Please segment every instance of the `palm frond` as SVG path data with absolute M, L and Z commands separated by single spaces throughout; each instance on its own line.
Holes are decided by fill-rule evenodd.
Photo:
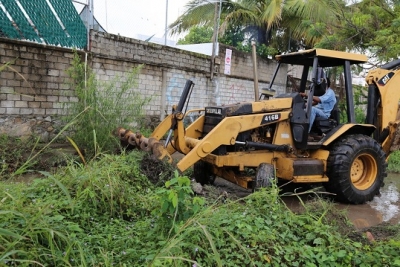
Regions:
M 331 24 L 337 25 L 339 14 L 345 6 L 343 0 L 222 0 L 222 5 L 221 20 L 219 30 L 221 37 L 232 25 L 242 27 L 241 32 L 246 34 L 246 36 L 256 36 L 259 42 L 269 45 L 271 42 L 271 38 L 287 38 L 289 43 L 291 39 L 303 40 L 311 46 L 323 38 L 327 33 L 326 29 Z M 208 0 L 192 0 L 187 4 L 185 13 L 169 26 L 171 34 L 180 34 L 190 29 L 195 26 L 214 26 L 215 20 L 216 1 Z
M 169 25 L 169 29 L 171 30 L 171 35 L 179 34 L 188 30 L 194 26 L 209 26 L 213 24 L 215 16 L 215 4 L 211 3 L 206 0 L 192 0 L 185 6 L 186 10 L 182 15 L 177 18 L 174 22 Z

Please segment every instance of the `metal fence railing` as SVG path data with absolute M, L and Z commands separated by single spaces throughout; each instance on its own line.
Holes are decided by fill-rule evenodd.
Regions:
M 82 49 L 86 47 L 87 41 L 87 31 L 71 0 L 0 0 L 0 36 L 12 39 L 27 40 L 35 42 L 48 44 L 65 47 L 72 47 Z

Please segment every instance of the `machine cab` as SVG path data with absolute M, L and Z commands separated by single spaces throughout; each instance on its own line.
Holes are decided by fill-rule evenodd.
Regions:
M 304 93 L 309 88 L 307 99 L 304 104 L 304 108 L 293 107 L 293 113 L 304 113 L 304 115 L 294 114 L 291 119 L 293 137 L 296 147 L 300 149 L 307 147 L 308 133 L 308 129 L 310 121 L 310 116 L 313 103 L 312 99 L 319 86 L 320 74 L 321 69 L 326 71 L 330 68 L 335 67 L 342 67 L 344 71 L 344 82 L 346 102 L 347 123 L 356 123 L 354 108 L 353 93 L 351 73 L 351 65 L 365 63 L 368 59 L 365 55 L 355 54 L 345 52 L 320 49 L 310 49 L 276 56 L 277 66 L 267 90 L 271 90 L 278 71 L 282 63 L 293 65 L 297 65 L 302 67 L 302 74 L 298 93 Z M 324 135 L 331 131 L 339 124 L 339 111 L 337 105 L 337 101 L 329 119 L 324 119 L 320 120 L 316 119 L 312 127 L 312 132 L 319 134 Z M 311 76 L 311 80 L 307 79 Z M 261 94 L 261 98 L 265 97 Z M 298 103 L 294 100 L 294 104 Z

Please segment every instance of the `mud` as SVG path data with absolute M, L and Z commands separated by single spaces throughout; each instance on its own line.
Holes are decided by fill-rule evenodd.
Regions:
M 363 205 L 349 205 L 337 204 L 338 207 L 342 209 L 346 209 L 350 220 L 358 229 L 366 228 L 376 226 L 382 224 L 392 224 L 390 225 L 400 224 L 400 174 L 390 173 L 385 181 L 385 186 L 381 190 L 380 195 L 376 196 L 373 200 Z
M 376 196 L 372 201 L 362 205 L 348 205 L 340 203 L 335 203 L 335 207 L 339 210 L 344 211 L 348 218 L 357 229 L 367 229 L 381 225 L 393 225 L 400 224 L 400 174 L 390 173 L 385 181 L 385 185 L 381 190 L 380 195 Z M 302 185 L 292 185 L 283 187 L 282 199 L 286 206 L 296 213 L 303 209 L 301 202 L 306 203 L 313 203 L 316 197 L 320 198 L 325 196 L 323 187 L 312 188 Z M 217 194 L 225 194 L 234 199 L 247 196 L 252 190 L 246 190 L 223 179 L 217 178 L 214 185 Z M 315 193 L 306 193 L 312 191 Z

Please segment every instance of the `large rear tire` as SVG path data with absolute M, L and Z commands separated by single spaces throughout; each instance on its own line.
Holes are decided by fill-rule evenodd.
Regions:
M 386 156 L 380 145 L 371 137 L 360 134 L 343 136 L 336 142 L 331 149 L 327 164 L 327 174 L 329 181 L 326 185 L 327 190 L 336 194 L 336 199 L 342 202 L 354 204 L 362 204 L 373 199 L 375 195 L 379 194 L 379 191 L 387 174 L 386 170 L 387 166 L 386 160 Z
M 193 174 L 196 181 L 202 185 L 209 184 L 213 185 L 216 178 L 216 176 L 212 171 L 213 166 L 209 163 L 201 160 L 194 164 L 193 170 Z

